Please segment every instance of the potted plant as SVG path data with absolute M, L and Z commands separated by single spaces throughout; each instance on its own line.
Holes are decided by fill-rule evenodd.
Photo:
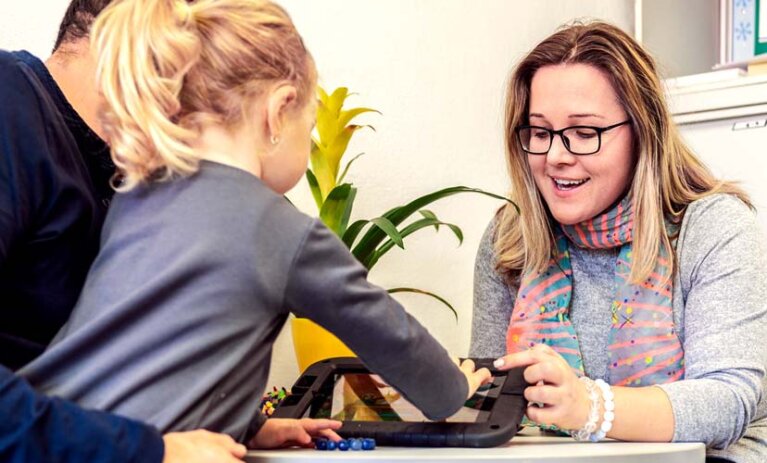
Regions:
M 352 122 L 358 115 L 379 111 L 364 107 L 345 109 L 344 104 L 349 94 L 348 89 L 341 86 L 328 95 L 322 88 L 318 89 L 319 97 L 316 132 L 313 142 L 310 160 L 311 167 L 306 171 L 306 177 L 321 219 L 326 226 L 339 236 L 359 262 L 370 270 L 394 245 L 404 249 L 404 238 L 419 230 L 432 227 L 438 231 L 442 226 L 450 230 L 461 243 L 463 239 L 462 231 L 457 225 L 441 221 L 432 211 L 423 208 L 436 201 L 460 193 L 476 193 L 511 202 L 504 197 L 478 189 L 461 186 L 445 188 L 415 199 L 404 205 L 394 208 L 375 218 L 357 220 L 349 224 L 357 189 L 345 179 L 351 165 L 361 154 L 349 159 L 342 171 L 341 162 L 351 139 L 358 130 L 372 127 L 368 125 L 357 125 Z M 314 362 L 332 357 L 355 355 L 343 343 L 321 327 L 307 319 L 295 318 L 291 321 L 292 334 L 299 368 L 301 372 Z M 451 304 L 439 295 L 421 289 L 406 287 L 389 288 L 389 293 L 406 292 L 417 293 L 434 298 L 451 310 L 457 320 L 457 312 Z

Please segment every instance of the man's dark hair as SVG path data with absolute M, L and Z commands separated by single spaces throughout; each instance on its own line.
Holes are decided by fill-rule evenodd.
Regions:
M 88 37 L 90 28 L 98 14 L 110 4 L 113 0 L 72 0 L 62 20 L 53 50 L 56 51 L 62 44 L 74 41 L 80 38 Z

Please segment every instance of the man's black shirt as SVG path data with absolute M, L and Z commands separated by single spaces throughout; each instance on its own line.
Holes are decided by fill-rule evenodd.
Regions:
M 112 192 L 108 182 L 114 171 L 107 146 L 85 123 L 70 105 L 42 62 L 27 52 L 0 52 L 0 363 L 14 370 L 24 365 L 41 353 L 67 319 L 78 297 L 89 267 L 97 253 L 100 231 Z

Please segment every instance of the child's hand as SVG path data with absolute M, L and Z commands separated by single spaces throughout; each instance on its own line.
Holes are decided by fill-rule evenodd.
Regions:
M 490 372 L 486 367 L 475 371 L 475 365 L 473 361 L 468 359 L 461 363 L 459 367 L 466 377 L 468 384 L 468 391 L 467 400 L 472 397 L 480 386 L 489 382 L 492 380 L 492 376 Z
M 325 419 L 313 419 L 307 418 L 297 419 L 269 418 L 247 445 L 251 448 L 259 448 L 263 449 L 296 446 L 310 447 L 312 443 L 312 437 L 324 437 L 337 442 L 341 440 L 340 436 L 333 431 L 341 427 L 342 423 L 338 421 Z

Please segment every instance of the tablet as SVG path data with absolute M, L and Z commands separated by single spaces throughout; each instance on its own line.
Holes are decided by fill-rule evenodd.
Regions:
M 277 408 L 272 416 L 286 418 L 328 418 L 342 421 L 343 425 L 338 432 L 342 437 L 370 437 L 376 439 L 377 445 L 412 446 L 490 447 L 508 442 L 517 433 L 527 405 L 522 392 L 526 386 L 521 368 L 508 371 L 499 371 L 492 368 L 492 359 L 474 359 L 477 368 L 488 367 L 494 377 L 468 400 L 458 412 L 445 420 L 437 422 L 428 420 L 418 409 L 378 376 L 370 373 L 358 358 L 345 357 L 325 360 L 311 365 L 292 387 L 291 393 Z

